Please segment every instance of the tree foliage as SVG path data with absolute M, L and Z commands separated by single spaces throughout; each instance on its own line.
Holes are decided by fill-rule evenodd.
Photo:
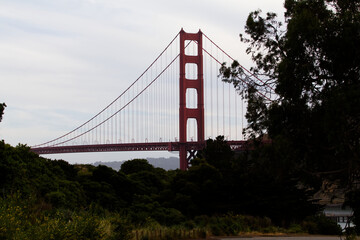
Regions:
M 0 121 L 1 123 L 2 119 L 5 107 L 6 107 L 6 104 L 4 103 L 0 103 Z
M 247 118 L 249 125 L 246 130 L 249 136 L 255 139 L 267 134 L 272 141 L 269 152 L 262 149 L 253 152 L 252 157 L 284 164 L 293 177 L 312 187 L 320 187 L 322 179 L 341 180 L 343 188 L 347 188 L 350 205 L 355 209 L 359 208 L 358 201 L 351 200 L 358 192 L 357 185 L 360 179 L 360 47 L 360 0 L 286 0 L 284 4 L 285 10 L 285 24 L 278 21 L 275 13 L 267 13 L 264 17 L 260 10 L 250 13 L 245 26 L 246 36 L 240 35 L 242 42 L 248 44 L 247 53 L 251 55 L 255 65 L 251 70 L 261 78 L 270 87 L 266 88 L 257 83 L 243 84 L 246 78 L 237 62 L 228 67 L 224 64 L 220 69 L 223 80 L 232 83 L 237 87 L 242 87 L 242 94 L 248 101 Z M 278 97 L 270 102 L 260 94 L 269 89 L 274 89 Z
M 90 209 L 100 216 L 108 211 L 125 213 L 133 225 L 144 226 L 153 222 L 167 226 L 179 224 L 203 215 L 210 216 L 221 215 L 229 213 L 253 215 L 263 217 L 270 217 L 277 224 L 289 223 L 293 221 L 300 221 L 309 215 L 314 214 L 317 210 L 309 199 L 309 195 L 305 190 L 296 188 L 297 182 L 292 180 L 282 163 L 273 164 L 264 162 L 247 154 L 235 155 L 222 136 L 218 136 L 215 140 L 208 139 L 206 148 L 199 154 L 188 171 L 167 171 L 152 166 L 146 160 L 136 159 L 125 162 L 121 170 L 117 171 L 105 166 L 79 165 L 71 165 L 62 160 L 51 160 L 40 157 L 34 153 L 25 145 L 11 146 L 2 141 L 0 143 L 0 188 L 4 196 L 11 195 L 19 192 L 23 198 L 34 198 L 34 205 L 44 206 L 43 210 L 53 212 L 59 209 Z
M 255 74 L 261 75 L 266 83 L 273 87 L 278 96 L 277 100 L 267 104 L 264 98 L 256 92 L 264 90 L 255 84 L 250 87 L 244 88 L 247 94 L 248 104 L 247 118 L 249 123 L 248 131 L 253 138 L 268 134 L 273 141 L 282 152 L 282 158 L 290 158 L 294 169 L 301 169 L 309 176 L 316 176 L 341 178 L 347 183 L 352 183 L 354 179 L 359 177 L 360 163 L 360 101 L 360 17 L 360 1 L 338 0 L 285 0 L 285 25 L 276 20 L 276 14 L 268 12 L 264 18 L 260 10 L 250 13 L 245 26 L 245 32 L 249 37 L 241 36 L 241 40 L 249 45 L 247 52 L 251 55 L 256 65 L 252 70 Z M 224 80 L 236 84 L 240 81 L 238 77 L 239 68 L 236 64 L 229 67 L 222 66 L 221 72 Z

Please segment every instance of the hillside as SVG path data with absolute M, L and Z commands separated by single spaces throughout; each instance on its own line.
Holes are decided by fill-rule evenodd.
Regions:
M 174 170 L 179 168 L 179 158 L 173 157 L 169 157 L 171 158 L 148 158 L 146 159 L 149 163 L 155 167 L 162 168 L 165 170 Z M 110 167 L 115 170 L 117 171 L 120 170 L 121 166 L 122 165 L 124 161 L 120 161 L 104 162 L 100 161 L 92 164 L 92 165 L 96 166 L 103 165 Z

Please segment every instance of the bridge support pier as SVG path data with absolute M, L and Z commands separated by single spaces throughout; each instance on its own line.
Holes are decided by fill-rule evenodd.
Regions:
M 203 71 L 202 38 L 202 32 L 194 33 L 187 33 L 182 29 L 180 32 L 180 92 L 179 123 L 180 151 L 180 170 L 186 170 L 189 166 L 189 161 L 187 157 L 187 152 L 192 149 L 187 149 L 187 122 L 189 118 L 195 119 L 197 123 L 197 142 L 201 143 L 204 142 L 204 102 L 203 79 Z M 195 89 L 197 93 L 197 108 L 186 108 L 186 93 L 187 89 Z M 197 44 L 197 55 L 185 55 L 185 41 L 195 41 Z M 197 79 L 186 79 L 186 64 L 196 64 L 197 68 Z M 194 157 L 194 153 L 190 153 L 190 157 Z
M 180 169 L 182 170 L 186 170 L 188 167 L 187 153 L 186 144 L 180 144 L 179 154 L 180 160 Z
M 186 170 L 189 166 L 191 160 L 195 158 L 198 151 L 198 150 L 191 149 L 189 148 L 185 145 L 180 145 L 180 169 L 182 170 Z

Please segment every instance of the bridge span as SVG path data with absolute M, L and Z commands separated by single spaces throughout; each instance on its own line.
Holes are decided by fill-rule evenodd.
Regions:
M 32 151 L 41 154 L 94 152 L 135 151 L 178 151 L 180 158 L 180 169 L 184 170 L 188 169 L 190 159 L 196 156 L 196 152 L 204 148 L 207 138 L 215 139 L 218 135 L 223 135 L 233 150 L 244 150 L 247 145 L 243 135 L 244 126 L 246 122 L 244 111 L 248 103 L 240 96 L 239 91 L 247 86 L 254 84 L 262 85 L 266 84 L 249 71 L 240 65 L 237 85 L 233 86 L 223 81 L 219 76 L 219 69 L 224 66 L 225 62 L 230 63 L 235 60 L 231 57 L 202 32 L 194 33 L 187 33 L 182 29 L 147 69 L 129 87 L 107 106 L 84 123 L 63 135 L 49 141 L 31 147 Z M 257 93 L 264 98 L 271 100 L 266 94 L 269 90 Z
M 121 143 L 115 144 L 77 145 L 63 146 L 47 147 L 31 148 L 32 151 L 38 154 L 54 154 L 73 153 L 96 152 L 103 152 L 126 151 L 179 151 L 181 143 L 177 142 L 154 142 L 150 143 L 146 142 L 144 143 Z M 230 148 L 235 151 L 241 151 L 246 149 L 247 141 L 228 141 Z M 186 149 L 196 151 L 204 148 L 207 142 L 186 142 Z

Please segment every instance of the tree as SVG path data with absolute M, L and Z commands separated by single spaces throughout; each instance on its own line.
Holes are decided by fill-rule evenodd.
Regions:
M 0 103 L 0 123 L 2 121 L 2 117 L 4 112 L 4 110 L 6 106 L 6 104 L 4 103 Z
M 127 175 L 130 174 L 136 173 L 142 171 L 150 171 L 154 170 L 154 167 L 145 159 L 132 159 L 134 160 L 129 160 L 124 162 L 121 166 L 121 167 L 120 171 Z
M 219 169 L 230 169 L 231 167 L 231 161 L 234 155 L 234 153 L 231 149 L 229 145 L 226 141 L 224 137 L 225 136 L 217 136 L 216 139 L 208 139 L 206 142 L 206 146 L 203 150 L 199 151 L 199 152 L 197 157 L 206 159 L 206 162 L 215 167 Z
M 356 184 L 360 179 L 360 47 L 360 0 L 286 0 L 284 5 L 285 9 L 285 25 L 276 20 L 276 14 L 268 12 L 264 18 L 260 10 L 250 13 L 246 22 L 245 31 L 249 38 L 240 35 L 242 42 L 248 44 L 247 52 L 257 65 L 250 70 L 262 78 L 264 82 L 274 89 L 278 97 L 275 101 L 268 101 L 263 94 L 265 84 L 252 83 L 248 85 L 242 84 L 239 78 L 244 78 L 244 72 L 236 61 L 230 66 L 223 65 L 220 70 L 223 80 L 234 84 L 235 88 L 242 88 L 242 94 L 249 102 L 246 116 L 249 123 L 247 131 L 253 139 L 267 133 L 272 140 L 271 151 L 261 157 L 267 160 L 276 159 L 287 166 L 288 172 L 299 178 L 303 183 L 318 187 L 323 178 L 341 180 L 342 186 L 350 192 L 356 192 Z M 359 209 L 359 201 L 348 201 L 354 209 Z
M 238 78 L 243 72 L 237 63 L 233 63 L 230 67 L 223 66 L 220 70 L 224 80 L 232 83 L 237 87 L 244 87 L 243 92 L 249 103 L 246 117 L 249 123 L 248 131 L 253 138 L 266 134 L 282 149 L 282 157 L 289 158 L 293 164 L 293 169 L 300 169 L 309 176 L 318 176 L 332 178 L 341 178 L 349 187 L 355 178 L 359 178 L 360 166 L 360 49 L 360 0 L 285 0 L 285 10 L 286 27 L 276 19 L 276 14 L 268 12 L 265 17 L 261 17 L 261 10 L 250 13 L 245 26 L 245 31 L 249 38 L 241 36 L 241 40 L 249 45 L 247 51 L 252 57 L 256 65 L 251 71 L 263 77 L 264 82 L 274 87 L 278 99 L 270 103 L 261 95 L 256 92 L 264 90 L 263 86 L 255 83 L 249 86 L 243 86 Z

